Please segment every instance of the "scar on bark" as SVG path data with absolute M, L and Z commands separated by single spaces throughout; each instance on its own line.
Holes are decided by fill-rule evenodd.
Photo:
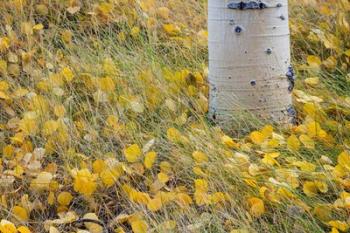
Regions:
M 286 75 L 287 78 L 289 83 L 288 91 L 291 92 L 293 91 L 295 84 L 295 82 L 296 78 L 295 73 L 292 66 L 289 66 Z
M 264 3 L 260 1 L 254 1 L 244 2 L 243 1 L 236 3 L 232 2 L 227 5 L 228 8 L 231 9 L 247 10 L 248 9 L 262 9 L 267 8 L 267 5 Z
M 277 3 L 277 5 L 273 6 L 271 6 L 264 2 L 260 0 L 256 0 L 258 1 L 250 1 L 232 2 L 228 3 L 227 7 L 230 9 L 245 10 L 263 9 L 268 8 L 277 8 L 282 7 L 282 5 L 281 3 Z

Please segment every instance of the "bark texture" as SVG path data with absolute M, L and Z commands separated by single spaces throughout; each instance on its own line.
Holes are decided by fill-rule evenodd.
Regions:
M 245 1 L 209 0 L 208 8 L 209 56 L 210 111 L 210 117 L 219 122 L 225 121 L 244 111 L 248 111 L 259 117 L 281 123 L 288 123 L 294 118 L 294 111 L 292 107 L 292 101 L 291 92 L 294 86 L 294 73 L 291 67 L 290 54 L 290 34 L 288 22 L 288 0 Z

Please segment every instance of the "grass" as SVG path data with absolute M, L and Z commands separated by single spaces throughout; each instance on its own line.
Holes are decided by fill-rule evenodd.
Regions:
M 0 203 L 0 232 L 85 232 L 165 232 L 346 232 L 349 227 L 350 131 L 349 32 L 349 3 L 345 1 L 290 1 L 293 61 L 298 74 L 297 88 L 294 95 L 299 125 L 286 129 L 244 114 L 235 117 L 231 130 L 225 131 L 207 119 L 207 86 L 206 1 L 132 1 L 54 1 L 14 0 L 0 2 L 1 33 L 0 42 Z M 309 78 L 319 77 L 319 82 L 311 84 Z

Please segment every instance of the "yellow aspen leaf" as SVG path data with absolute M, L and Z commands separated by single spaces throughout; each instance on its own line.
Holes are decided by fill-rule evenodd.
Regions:
M 17 133 L 12 137 L 10 138 L 12 143 L 22 144 L 24 141 L 24 137 L 25 137 L 24 133 L 20 132 L 21 133 Z
M 248 199 L 248 203 L 250 207 L 249 211 L 251 215 L 255 216 L 253 217 L 258 217 L 262 216 L 265 212 L 265 206 L 263 200 L 262 200 L 259 198 L 253 197 Z
M 106 75 L 111 75 L 113 77 L 112 75 L 114 75 L 118 74 L 119 71 L 116 65 L 113 60 L 114 59 L 107 57 L 109 58 L 104 59 L 102 66 L 103 64 L 103 71 L 104 71 Z
M 346 176 L 347 176 L 348 172 L 348 170 L 343 167 L 344 166 L 338 165 L 334 168 L 333 172 L 336 177 L 338 177 L 342 178 Z
M 332 15 L 332 11 L 331 10 L 328 6 L 324 5 L 321 5 L 319 9 L 319 12 L 323 15 L 329 16 Z
M 202 169 L 202 168 L 195 166 L 196 167 L 192 167 L 194 168 L 192 169 L 195 175 L 196 174 L 198 176 L 206 177 L 207 175 L 206 174 Z
M 291 199 L 295 198 L 295 196 L 291 191 L 286 188 L 282 187 L 283 188 L 279 188 L 277 192 L 277 194 L 278 194 L 282 197 L 287 199 Z
M 94 161 L 92 165 L 93 171 L 94 173 L 98 173 L 97 174 L 102 172 L 107 166 L 106 162 L 100 159 L 98 159 Z
M 330 233 L 339 233 L 338 229 L 333 227 L 332 228 L 332 229 Z
M 42 130 L 42 134 L 45 136 L 49 136 L 51 135 L 58 129 L 59 125 L 57 121 L 53 120 L 48 120 L 50 121 L 46 121 L 43 125 Z
M 3 218 L 0 222 L 0 232 L 3 233 L 17 233 L 17 230 L 14 224 L 11 222 L 4 219 Z
M 38 174 L 38 176 L 34 179 L 33 179 L 30 185 L 30 188 L 36 191 L 41 191 L 48 190 L 49 188 L 50 183 L 53 177 L 51 173 L 47 172 L 42 172 Z
M 156 4 L 155 0 L 144 0 L 140 1 L 140 6 L 142 10 L 147 12 L 153 9 L 154 9 L 154 8 Z
M 157 193 L 155 198 L 159 198 L 161 199 L 163 204 L 165 204 L 173 201 L 176 200 L 176 194 L 173 192 L 163 192 L 161 191 Z
M 221 137 L 221 142 L 225 145 L 230 148 L 237 148 L 235 149 L 239 148 L 238 144 L 230 137 L 226 135 L 225 135 Z
M 24 133 L 26 135 L 35 135 L 38 130 L 38 126 L 36 121 L 35 119 L 27 118 L 26 119 L 22 119 L 19 124 L 19 128 L 23 134 Z
M 339 207 L 337 206 L 344 208 L 344 207 L 346 208 L 350 208 L 350 193 L 344 191 L 340 193 L 339 198 L 334 205 L 334 207 Z
M 19 65 L 18 64 L 10 63 L 9 63 L 7 67 L 7 73 L 12 76 L 16 78 L 20 76 L 19 75 L 21 74 L 21 69 Z
M 177 129 L 173 128 L 169 128 L 167 131 L 167 137 L 169 141 L 174 142 L 180 142 L 181 140 L 182 135 L 181 134 Z
M 73 187 L 75 191 L 85 195 L 90 196 L 95 191 L 97 187 L 96 180 L 97 177 L 91 173 L 88 169 L 82 169 L 75 172 L 73 172 L 74 182 Z
M 104 231 L 103 227 L 100 225 L 96 223 L 85 222 L 84 224 L 86 228 L 87 228 L 90 233 L 103 233 Z M 94 213 L 88 213 L 83 216 L 83 219 L 87 219 L 99 221 L 99 220 L 96 214 Z
M 48 7 L 44 4 L 39 4 L 35 6 L 35 9 L 36 13 L 42 16 L 46 15 L 50 12 L 49 11 Z
M 261 132 L 257 131 L 253 131 L 250 135 L 250 138 L 252 142 L 258 145 L 260 145 L 265 141 L 265 137 L 264 136 Z
M 212 202 L 215 204 L 220 203 L 224 203 L 226 199 L 225 194 L 221 192 L 217 192 L 213 194 L 212 197 Z
M 7 37 L 0 37 L 0 52 L 5 52 L 10 46 L 10 39 Z
M 17 231 L 20 233 L 31 233 L 30 229 L 28 227 L 24 226 L 21 226 L 17 228 Z
M 211 199 L 212 199 L 210 195 L 206 193 L 202 192 L 200 192 L 196 191 L 194 194 L 194 198 L 197 205 L 200 206 L 207 205 L 211 204 Z
M 150 202 L 147 203 L 147 207 L 150 211 L 155 212 L 161 209 L 162 207 L 162 200 L 159 198 L 155 198 L 148 201 Z
M 275 138 L 274 138 L 270 140 L 269 140 L 266 145 L 268 149 L 269 148 L 271 149 L 279 147 L 280 143 L 280 140 L 279 140 Z
M 265 139 L 271 137 L 273 133 L 273 126 L 271 125 L 265 125 L 260 131 L 264 137 Z
M 21 177 L 23 175 L 24 171 L 23 167 L 19 165 L 18 165 L 12 170 L 14 171 L 14 175 L 18 177 Z
M 68 206 L 73 198 L 73 196 L 68 192 L 61 192 L 57 197 L 57 201 L 60 205 L 64 206 Z
M 308 149 L 315 149 L 315 143 L 313 139 L 308 136 L 304 134 L 300 136 L 299 139 L 304 146 Z
M 170 12 L 169 8 L 165 7 L 161 7 L 157 8 L 157 15 L 162 18 L 164 19 L 168 19 L 169 17 Z
M 100 173 L 100 177 L 103 183 L 106 187 L 110 187 L 114 185 L 116 182 L 118 177 L 115 177 L 110 169 L 107 169 L 105 170 Z
M 18 60 L 18 56 L 17 54 L 12 52 L 8 52 L 7 57 L 8 62 L 11 63 L 18 63 L 19 59 Z
M 142 163 L 138 162 L 139 163 L 135 163 L 131 165 L 130 164 L 130 169 L 129 171 L 127 167 L 126 171 L 128 172 L 131 171 L 133 173 L 137 174 L 141 176 L 143 175 L 145 171 L 144 167 Z M 125 166 L 124 169 L 121 170 L 123 171 L 125 170 Z
M 312 121 L 307 124 L 306 123 L 307 132 L 308 136 L 312 138 L 314 137 L 325 138 L 327 135 L 327 133 L 323 130 L 318 122 Z
M 343 232 L 344 232 L 348 231 L 349 227 L 349 224 L 345 223 L 347 222 L 336 220 L 332 221 L 330 221 L 329 220 L 328 225 L 333 227 Z
M 303 192 L 309 197 L 313 197 L 317 196 L 318 190 L 317 185 L 314 183 L 316 182 L 306 181 L 303 186 Z
M 314 119 L 316 115 L 317 109 L 316 104 L 314 103 L 308 102 L 310 103 L 305 103 L 303 107 L 303 111 L 309 116 Z
M 263 159 L 261 161 L 265 164 L 272 166 L 276 164 L 279 165 L 276 159 L 275 158 L 279 157 L 280 153 L 276 152 L 272 153 L 267 153 L 265 154 Z
M 49 104 L 46 98 L 40 95 L 37 95 L 32 98 L 31 99 L 30 105 L 30 109 L 37 112 L 39 114 L 47 114 L 47 113 L 49 110 Z
M 105 78 L 100 78 L 98 81 L 99 87 L 101 91 L 103 91 L 107 93 L 109 93 L 115 90 L 115 84 L 114 80 L 110 77 L 103 77 Z
M 122 32 L 118 33 L 117 38 L 120 43 L 125 41 L 126 40 L 126 36 L 125 32 L 121 31 Z
M 125 233 L 124 229 L 121 227 L 119 227 L 115 229 L 114 232 L 117 233 Z
M 43 29 L 44 28 L 43 24 L 40 23 L 33 26 L 33 31 L 39 31 Z
M 304 80 L 305 84 L 310 85 L 308 86 L 313 86 L 313 87 L 318 85 L 320 81 L 319 78 L 320 77 L 310 77 L 312 78 L 307 78 Z
M 19 65 L 18 64 L 10 63 L 8 64 L 8 68 L 7 70 L 8 74 L 16 78 L 19 77 L 21 70 Z
M 124 149 L 124 156 L 126 157 L 127 161 L 132 163 L 137 162 L 141 155 L 141 151 L 140 147 L 136 144 L 134 144 Z
M 307 61 L 309 65 L 313 68 L 319 68 L 322 63 L 321 59 L 317 56 L 311 55 L 307 57 Z
M 19 220 L 24 221 L 28 221 L 29 217 L 28 213 L 26 209 L 20 206 L 14 206 L 12 209 L 12 214 L 14 214 Z
M 14 91 L 13 96 L 16 98 L 21 98 L 27 95 L 29 92 L 27 89 L 23 88 L 18 88 Z
M 162 172 L 159 172 L 157 176 L 159 181 L 164 184 L 168 182 L 169 180 L 169 179 L 168 175 Z
M 136 26 L 135 26 L 131 29 L 130 34 L 131 36 L 135 38 L 136 37 L 140 34 L 140 28 Z
M 118 121 L 119 121 L 117 116 L 113 115 L 109 115 L 106 120 L 106 124 L 109 128 L 110 127 L 114 129 L 117 129 L 118 127 Z
M 0 81 L 0 91 L 7 91 L 8 90 L 10 86 L 8 82 L 6 81 Z
M 328 191 L 328 185 L 324 182 L 319 181 L 315 181 L 315 183 L 318 189 L 321 193 L 327 193 Z
M 148 17 L 147 22 L 147 28 L 151 29 L 154 28 L 155 28 L 155 25 L 156 27 L 158 21 L 157 20 L 155 17 Z
M 132 222 L 131 223 L 131 227 L 133 232 L 136 233 L 147 233 L 148 226 L 146 222 L 143 220 L 137 220 Z
M 0 91 L 0 99 L 7 100 L 11 99 L 10 98 L 7 94 L 2 91 Z
M 96 9 L 99 15 L 106 16 L 108 16 L 111 12 L 113 9 L 113 5 L 111 3 L 103 2 L 101 3 L 100 3 Z
M 335 69 L 337 65 L 337 59 L 333 56 L 328 57 L 326 60 L 324 60 L 322 64 L 327 68 L 330 69 Z
M 108 168 L 104 170 L 100 173 L 100 177 L 103 183 L 106 187 L 110 187 L 114 185 L 122 174 L 123 174 L 123 170 L 124 172 L 122 165 L 116 165 L 112 168 Z
M 237 151 L 234 155 L 235 162 L 236 160 L 239 164 L 246 165 L 250 163 L 249 159 L 250 161 L 250 159 L 248 155 L 243 153 L 238 152 Z
M 208 192 L 208 182 L 206 180 L 202 179 L 196 179 L 195 182 L 195 188 L 197 192 L 204 192 L 204 193 Z
M 208 32 L 207 30 L 203 30 L 203 29 L 197 32 L 198 43 L 202 46 L 206 46 L 208 41 Z M 202 83 L 204 82 L 199 82 Z
M 345 151 L 341 153 L 338 157 L 337 161 L 340 166 L 344 168 L 348 171 L 350 171 L 350 153 L 346 151 Z
M 54 192 L 50 192 L 48 196 L 47 201 L 49 205 L 54 205 L 55 201 L 55 196 Z
M 166 161 L 162 161 L 160 164 L 160 168 L 162 172 L 167 173 L 171 172 L 171 165 L 170 163 Z
M 15 148 L 11 145 L 5 145 L 7 146 L 3 147 L 3 155 L 6 159 L 10 159 L 14 156 Z
M 22 22 L 21 25 L 21 31 L 22 33 L 27 35 L 28 36 L 32 35 L 33 33 L 32 26 L 32 22 L 26 21 L 28 22 Z
M 299 167 L 302 171 L 307 172 L 314 172 L 316 168 L 316 165 L 313 164 L 309 162 L 305 161 L 297 161 L 293 163 L 293 165 Z
M 200 151 L 194 151 L 192 154 L 192 156 L 197 163 L 209 162 L 208 161 L 208 156 L 204 153 Z
M 350 57 L 350 49 L 349 49 L 345 51 L 344 54 L 349 57 Z
M 64 42 L 67 44 L 70 44 L 72 42 L 72 38 L 73 34 L 70 30 L 64 30 L 61 34 L 61 38 L 63 41 Z
M 146 153 L 144 160 L 144 165 L 146 169 L 151 169 L 157 157 L 157 153 L 153 151 L 149 151 L 151 152 Z
M 163 27 L 163 29 L 166 33 L 167 34 L 170 36 L 174 36 L 180 33 L 180 28 L 177 26 L 173 24 L 164 24 Z
M 74 75 L 70 68 L 68 67 L 66 67 L 62 69 L 61 74 L 64 79 L 68 82 L 71 82 L 73 80 L 74 76 Z
M 251 187 L 256 188 L 257 188 L 257 183 L 256 179 L 252 179 L 246 178 L 248 179 L 244 179 L 244 182 Z
M 335 36 L 331 34 L 327 34 L 327 37 L 322 38 L 322 42 L 323 42 L 325 47 L 329 49 L 333 49 L 338 51 L 340 50 L 339 46 L 340 42 L 339 38 L 338 38 Z
M 54 113 L 57 117 L 61 118 L 64 117 L 65 113 L 65 107 L 62 105 L 58 105 L 54 107 Z
M 147 204 L 150 200 L 150 198 L 148 194 L 143 192 L 133 191 L 131 193 L 131 197 L 130 199 L 137 203 L 145 205 L 147 205 Z
M 313 213 L 317 218 L 324 222 L 329 222 L 327 221 L 331 220 L 332 208 L 331 206 L 323 205 L 319 205 L 314 208 Z
M 183 208 L 187 207 L 194 202 L 192 201 L 191 197 L 188 194 L 184 193 L 179 193 L 177 194 L 176 195 L 176 200 L 179 205 Z
M 8 66 L 6 61 L 1 59 L 0 60 L 0 74 L 4 74 L 3 75 L 7 73 Z M 1 81 L 0 83 L 0 90 L 3 91 L 7 91 L 4 89 L 2 89 Z M 1 52 L 1 47 L 0 50 Z

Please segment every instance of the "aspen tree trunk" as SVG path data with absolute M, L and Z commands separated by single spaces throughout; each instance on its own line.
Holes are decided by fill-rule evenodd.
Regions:
M 210 91 L 209 116 L 218 122 L 222 123 L 243 112 L 250 112 L 260 118 L 274 121 L 283 124 L 291 122 L 294 118 L 295 113 L 293 108 L 291 95 L 294 85 L 294 73 L 290 63 L 290 33 L 288 23 L 288 0 L 247 0 L 243 1 L 233 0 L 209 0 L 208 9 L 209 55 L 209 77 Z

